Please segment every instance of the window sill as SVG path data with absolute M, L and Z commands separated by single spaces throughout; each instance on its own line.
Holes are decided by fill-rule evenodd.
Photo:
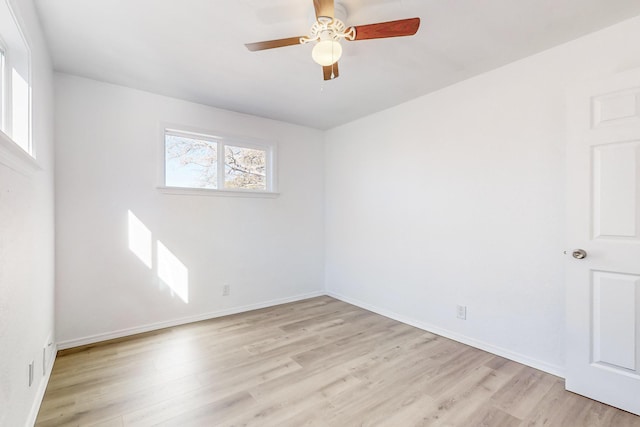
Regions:
M 156 188 L 163 194 L 178 195 L 184 196 L 187 195 L 208 196 L 221 197 L 236 197 L 259 198 L 276 198 L 281 194 L 276 192 L 260 191 L 225 190 L 211 189 L 200 189 L 176 187 L 168 187 L 160 186 Z
M 30 175 L 42 169 L 34 157 L 30 155 L 21 148 L 7 135 L 4 132 L 0 131 L 0 163 L 13 170 L 24 175 Z

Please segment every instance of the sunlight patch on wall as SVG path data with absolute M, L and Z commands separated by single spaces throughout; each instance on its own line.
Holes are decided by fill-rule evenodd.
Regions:
M 157 257 L 158 277 L 176 294 L 186 303 L 188 303 L 188 270 L 180 260 L 159 241 L 157 243 Z
M 152 235 L 150 230 L 129 210 L 128 213 L 129 248 L 150 270 L 152 267 Z
M 157 271 L 157 276 L 163 284 L 169 288 L 172 296 L 178 296 L 184 303 L 188 304 L 189 300 L 189 292 L 188 269 L 163 243 L 158 240 L 155 247 L 155 255 L 154 249 L 152 232 L 146 226 L 131 210 L 128 210 L 128 243 L 130 251 L 135 254 L 140 261 L 151 270 L 154 266 L 154 257 Z

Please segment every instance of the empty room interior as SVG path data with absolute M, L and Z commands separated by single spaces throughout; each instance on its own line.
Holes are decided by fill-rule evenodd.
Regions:
M 391 426 L 640 426 L 640 3 L 636 0 L 182 0 L 0 0 L 0 426 Z

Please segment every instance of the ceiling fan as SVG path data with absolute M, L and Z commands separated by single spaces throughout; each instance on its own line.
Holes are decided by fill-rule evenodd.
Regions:
M 338 62 L 342 53 L 342 48 L 339 42 L 340 39 L 352 41 L 415 35 L 420 25 L 420 18 L 414 18 L 357 26 L 346 27 L 342 20 L 336 18 L 336 12 L 342 12 L 342 15 L 346 15 L 344 7 L 339 4 L 334 5 L 334 0 L 313 0 L 316 19 L 311 28 L 308 36 L 295 37 L 244 44 L 251 51 L 257 51 L 301 44 L 316 43 L 312 52 L 312 59 L 322 66 L 324 80 L 336 79 L 339 75 Z

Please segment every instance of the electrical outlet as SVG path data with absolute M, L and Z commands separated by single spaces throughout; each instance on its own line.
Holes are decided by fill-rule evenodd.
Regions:
M 34 361 L 32 361 L 29 363 L 28 370 L 28 383 L 29 387 L 31 387 L 33 383 L 34 377 Z
M 457 318 L 462 320 L 466 320 L 467 308 L 466 306 L 457 305 Z
M 224 296 L 229 296 L 230 294 L 230 286 L 229 284 L 225 284 L 223 287 L 222 294 Z

